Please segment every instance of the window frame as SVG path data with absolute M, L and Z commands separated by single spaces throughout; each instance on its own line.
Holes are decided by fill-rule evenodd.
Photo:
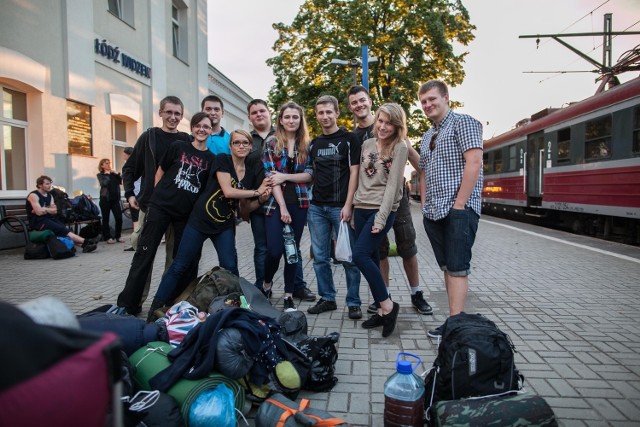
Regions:
M 187 29 L 188 25 L 187 18 L 188 7 L 182 0 L 172 0 L 170 12 L 171 44 L 172 42 L 171 49 L 173 56 L 186 64 L 188 63 L 188 34 Z
M 571 162 L 571 134 L 572 134 L 570 126 L 557 130 L 556 155 L 556 164 L 565 164 Z M 561 156 L 561 146 L 563 146 L 566 145 L 566 156 Z M 569 135 L 567 136 L 562 135 L 566 132 Z
M 117 18 L 131 27 L 135 28 L 134 0 L 107 0 L 107 9 L 110 14 Z M 112 10 L 112 2 L 114 6 L 116 6 L 117 10 Z
M 631 150 L 633 156 L 640 155 L 640 106 L 636 106 L 633 110 L 632 115 L 633 113 L 632 143 Z
M 0 136 L 0 194 L 9 196 L 16 195 L 23 195 L 25 191 L 29 191 L 28 172 L 29 164 L 28 160 L 29 146 L 28 132 L 29 126 L 28 93 L 20 91 L 0 83 L 0 91 L 3 96 L 0 112 L 0 129 L 2 129 Z M 7 171 L 6 164 L 4 131 L 5 126 L 22 130 L 24 138 L 24 152 L 23 167 L 24 173 L 22 177 L 24 181 L 25 188 L 21 189 L 6 189 L 7 179 L 6 175 Z M 24 95 L 25 111 L 25 120 L 5 116 L 4 101 L 4 94 L 5 90 Z M 12 166 L 15 166 L 13 158 L 12 160 Z
M 612 149 L 611 145 L 613 130 L 613 119 L 611 114 L 609 114 L 586 121 L 585 124 L 584 155 L 585 161 L 590 162 L 610 159 L 612 156 Z M 599 122 L 608 122 L 608 133 L 599 133 L 595 135 L 590 135 L 591 129 L 595 130 L 599 130 Z M 602 155 L 593 155 L 590 153 L 596 153 L 598 150 Z M 606 153 L 602 154 L 604 149 L 606 149 Z M 607 130 L 606 126 L 605 124 L 604 129 Z

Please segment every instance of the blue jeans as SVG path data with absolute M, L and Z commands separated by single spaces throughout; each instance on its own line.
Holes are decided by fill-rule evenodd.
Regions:
M 449 275 L 454 276 L 467 277 L 470 273 L 470 263 L 472 255 L 472 247 L 474 243 L 479 221 L 479 217 L 469 206 L 464 209 L 450 209 L 449 214 L 443 219 L 436 221 L 423 218 L 423 224 L 432 247 L 438 264 L 443 271 L 447 271 Z
M 284 255 L 283 223 L 280 218 L 281 214 L 280 208 L 276 206 L 272 215 L 265 218 L 265 224 L 267 240 L 267 252 L 265 268 L 265 283 L 272 282 L 273 278 L 279 267 L 280 260 Z M 292 221 L 290 225 L 293 228 L 298 256 L 298 262 L 295 264 L 288 264 L 285 260 L 284 267 L 284 276 L 285 292 L 290 293 L 294 292 L 294 286 L 296 275 L 300 262 L 300 253 L 299 249 L 301 237 L 305 226 L 307 214 L 307 209 L 294 205 L 287 204 L 287 210 L 289 211 Z
M 254 266 L 255 280 L 254 285 L 262 290 L 262 286 L 265 276 L 265 263 L 267 255 L 267 242 L 265 224 L 265 215 L 255 211 L 250 214 L 251 226 L 254 242 Z M 302 259 L 300 251 L 298 247 L 298 267 L 296 273 L 294 284 L 294 290 L 306 287 L 306 283 L 303 277 Z M 257 208 L 261 212 L 263 208 Z
M 331 251 L 332 241 L 332 234 L 337 235 L 339 228 L 341 207 L 318 206 L 311 204 L 308 210 L 308 223 L 314 260 L 314 268 L 318 285 L 318 292 L 323 300 L 336 301 L 336 291 L 332 273 Z M 359 293 L 360 279 L 360 272 L 354 263 L 342 262 L 345 271 L 347 287 L 346 304 L 350 307 L 362 305 Z M 354 246 L 354 233 L 350 227 L 350 238 L 352 249 Z
M 364 276 L 368 283 L 375 302 L 378 303 L 385 300 L 389 297 L 387 289 L 380 270 L 379 246 L 394 223 L 395 217 L 395 212 L 390 212 L 383 230 L 375 234 L 371 232 L 374 222 L 376 214 L 379 210 L 369 209 L 359 209 L 355 208 L 354 213 L 356 240 L 352 250 L 353 260 Z
M 239 275 L 237 264 L 237 254 L 235 244 L 235 227 L 228 228 L 220 233 L 213 235 L 209 235 L 202 233 L 187 223 L 184 230 L 177 253 L 170 267 L 163 276 L 156 294 L 155 299 L 165 303 L 169 302 L 177 296 L 176 293 L 177 285 L 182 277 L 189 269 L 195 256 L 201 251 L 204 241 L 208 238 L 212 241 L 217 253 L 220 266 L 230 271 L 235 275 Z

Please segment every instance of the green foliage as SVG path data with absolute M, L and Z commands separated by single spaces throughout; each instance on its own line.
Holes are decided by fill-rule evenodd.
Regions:
M 460 0 L 306 0 L 291 24 L 277 23 L 273 25 L 280 35 L 273 48 L 277 55 L 266 62 L 272 68 L 277 81 L 268 94 L 270 103 L 275 109 L 291 98 L 305 108 L 312 136 L 318 134 L 319 130 L 314 113 L 315 100 L 321 95 L 332 94 L 341 102 L 341 114 L 339 125 L 349 129 L 354 125 L 346 103 L 346 92 L 353 83 L 353 72 L 350 66 L 331 64 L 332 59 L 350 60 L 361 56 L 361 45 L 369 45 L 369 55 L 379 60 L 369 64 L 369 88 L 375 107 L 385 102 L 397 102 L 408 112 L 409 135 L 416 138 L 430 126 L 417 104 L 417 91 L 421 83 L 434 78 L 441 79 L 451 86 L 459 85 L 465 77 L 463 64 L 466 53 L 455 54 L 453 44 L 465 46 L 474 38 L 472 31 L 476 28 L 469 23 L 469 15 Z M 361 70 L 358 66 L 358 84 L 361 84 Z

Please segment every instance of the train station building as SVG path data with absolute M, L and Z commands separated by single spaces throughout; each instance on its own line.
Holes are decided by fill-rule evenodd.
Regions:
M 180 96 L 185 108 L 180 130 L 189 132 L 189 118 L 200 109 L 200 99 L 213 92 L 225 101 L 226 113 L 222 124 L 226 129 L 250 128 L 245 108 L 251 97 L 207 62 L 207 0 L 153 0 L 142 2 L 131 0 L 58 0 L 47 2 L 25 0 L 5 2 L 0 17 L 0 90 L 3 94 L 0 115 L 0 204 L 23 199 L 35 188 L 36 178 L 43 174 L 53 177 L 54 185 L 63 186 L 70 195 L 81 191 L 94 197 L 98 195 L 97 169 L 100 158 L 112 158 L 114 169 L 121 170 L 123 148 L 134 145 L 140 133 L 149 127 L 161 125 L 158 111 L 160 100 L 167 95 Z

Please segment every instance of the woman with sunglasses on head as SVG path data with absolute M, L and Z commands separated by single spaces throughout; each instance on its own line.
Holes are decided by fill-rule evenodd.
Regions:
M 214 165 L 211 169 L 207 185 L 196 202 L 183 233 L 177 253 L 168 271 L 164 274 L 151 306 L 147 321 L 156 320 L 155 310 L 169 303 L 182 292 L 177 287 L 181 278 L 188 271 L 192 261 L 201 250 L 205 239 L 211 239 L 218 256 L 219 265 L 239 276 L 235 236 L 236 218 L 235 214 L 239 200 L 249 199 L 249 209 L 255 208 L 268 199 L 271 193 L 266 181 L 259 182 L 254 174 L 246 173 L 245 160 L 251 149 L 252 136 L 244 130 L 236 130 L 230 133 L 230 144 L 231 155 L 217 154 Z
M 122 183 L 122 179 L 121 175 L 112 169 L 110 160 L 105 158 L 100 160 L 98 168 L 99 172 L 97 177 L 100 187 L 100 195 L 99 204 L 102 215 L 102 239 L 110 244 L 118 242 L 125 242 L 121 239 L 122 221 L 122 212 L 120 204 L 121 195 L 120 194 L 120 186 Z M 111 237 L 110 230 L 110 213 L 113 213 L 115 221 L 115 235 Z
M 294 102 L 290 101 L 279 108 L 275 134 L 267 138 L 265 142 L 262 158 L 268 181 L 272 189 L 272 194 L 265 204 L 265 224 L 267 239 L 267 255 L 265 263 L 265 277 L 263 285 L 263 293 L 268 297 L 272 294 L 272 280 L 279 267 L 280 260 L 285 252 L 283 233 L 283 226 L 288 223 L 293 229 L 295 242 L 298 247 L 305 225 L 309 201 L 306 183 L 311 182 L 311 174 L 305 171 L 307 166 L 309 139 L 308 131 L 302 108 Z M 296 310 L 292 297 L 297 266 L 297 263 L 290 264 L 285 261 L 284 270 L 285 293 L 284 298 L 284 311 Z
M 399 310 L 399 305 L 391 300 L 381 273 L 378 248 L 383 238 L 392 226 L 403 193 L 404 171 L 408 156 L 406 115 L 401 106 L 393 103 L 386 103 L 377 110 L 374 121 L 374 137 L 365 141 L 362 146 L 358 187 L 354 196 L 354 216 L 356 240 L 352 249 L 353 260 L 367 281 L 375 301 L 378 305 L 378 312 L 361 325 L 367 329 L 382 326 L 382 337 L 388 336 L 394 331 Z

